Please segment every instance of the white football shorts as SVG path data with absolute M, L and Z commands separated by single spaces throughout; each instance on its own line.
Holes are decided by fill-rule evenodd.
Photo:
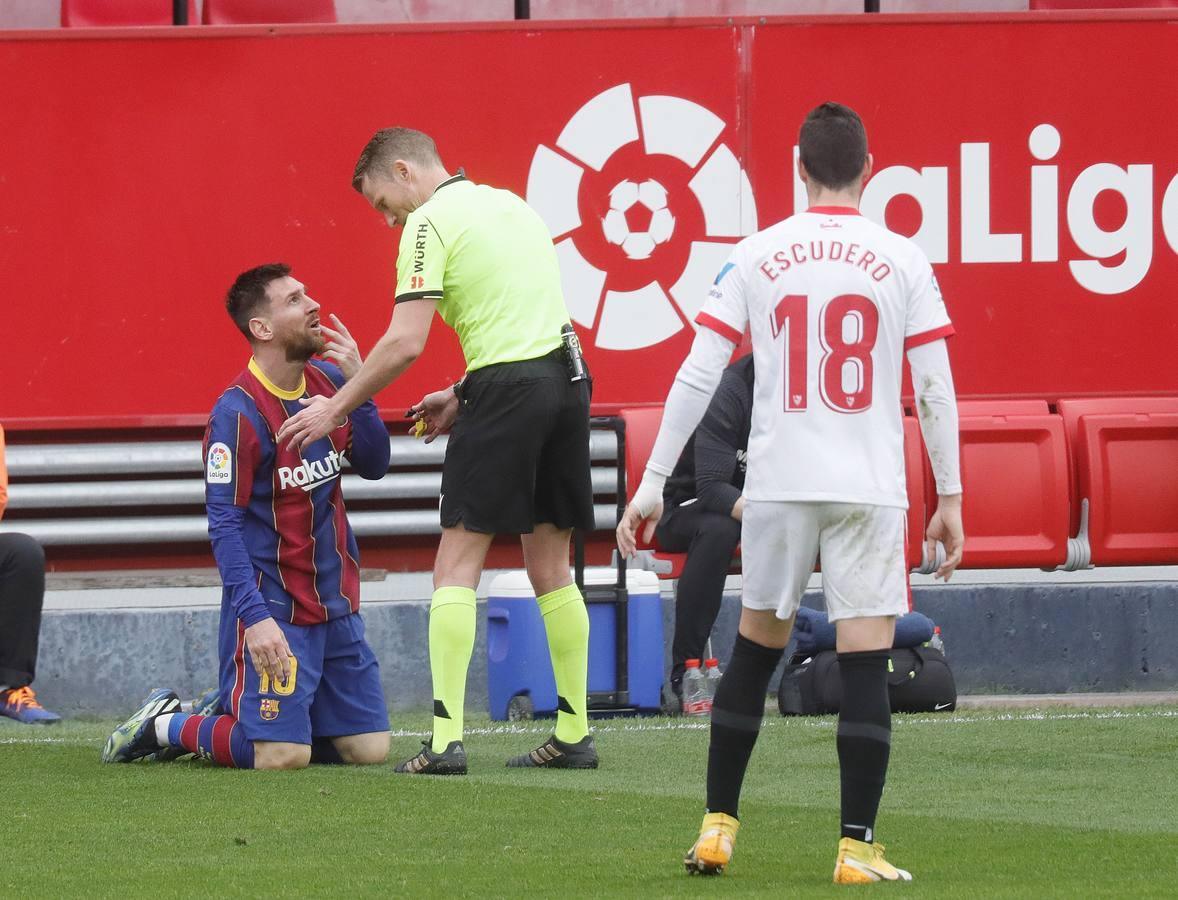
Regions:
M 911 609 L 906 557 L 906 511 L 898 507 L 824 502 L 771 502 L 746 500 L 742 520 L 741 556 L 743 585 L 742 604 L 750 609 L 773 610 L 783 620 L 795 613 L 820 553 L 823 587 L 829 620 L 903 615 Z

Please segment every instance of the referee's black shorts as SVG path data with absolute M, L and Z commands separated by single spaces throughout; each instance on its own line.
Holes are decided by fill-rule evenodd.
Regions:
M 446 528 L 462 524 L 466 530 L 496 534 L 530 534 L 538 523 L 549 523 L 559 528 L 594 529 L 594 518 L 589 445 L 589 411 L 591 388 L 589 381 L 570 382 L 562 348 L 535 359 L 487 366 L 469 373 L 461 385 L 459 414 L 448 441 L 442 477 L 441 524 Z

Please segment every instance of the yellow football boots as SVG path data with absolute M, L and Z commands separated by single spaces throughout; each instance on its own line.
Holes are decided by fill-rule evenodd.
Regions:
M 684 860 L 685 867 L 691 874 L 717 875 L 723 872 L 733 853 L 735 838 L 740 823 L 736 818 L 723 813 L 709 813 L 704 816 L 700 829 L 699 837 Z
M 865 884 L 881 881 L 911 881 L 912 877 L 909 872 L 891 865 L 884 857 L 884 846 L 878 843 L 867 843 L 844 837 L 839 842 L 837 859 L 833 879 L 835 884 Z

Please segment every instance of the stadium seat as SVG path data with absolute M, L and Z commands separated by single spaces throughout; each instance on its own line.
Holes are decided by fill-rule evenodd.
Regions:
M 334 0 L 283 0 L 279 2 L 272 0 L 204 0 L 202 22 L 208 25 L 305 23 L 335 23 L 337 19 Z
M 61 0 L 61 26 L 66 27 L 162 26 L 173 25 L 173 0 Z M 188 0 L 188 22 L 194 24 L 198 21 L 195 0 Z
M 1071 497 L 1075 498 L 1069 525 L 1071 535 L 1079 535 L 1081 510 L 1083 497 L 1079 490 L 1076 456 L 1080 435 L 1079 422 L 1081 416 L 1103 414 L 1130 414 L 1178 413 L 1178 397 L 1106 397 L 1098 398 L 1062 399 L 1058 401 L 1057 408 L 1064 421 L 1069 453 L 1069 484 Z
M 1062 417 L 1048 413 L 1045 401 L 965 401 L 959 402 L 962 482 L 965 494 L 963 517 L 966 539 L 962 567 L 973 568 L 1034 567 L 1053 568 L 1066 562 L 1068 546 L 1069 497 L 1064 426 Z M 936 489 L 930 466 L 925 467 L 925 489 L 931 505 Z
M 619 415 L 625 424 L 625 459 L 627 494 L 627 502 L 631 499 L 640 482 L 661 423 L 663 412 L 663 406 L 620 409 Z M 671 553 L 659 550 L 656 543 L 643 542 L 640 530 L 637 545 L 640 550 L 648 553 L 654 564 L 654 570 L 660 578 L 679 578 L 687 553 Z
M 1082 561 L 1100 565 L 1178 564 L 1178 441 L 1178 412 L 1126 413 L 1096 413 L 1084 413 L 1076 419 L 1077 439 L 1073 447 L 1079 499 L 1087 511 L 1078 531 L 1078 539 L 1087 543 L 1088 556 Z
M 1020 415 L 1045 415 L 1050 413 L 1049 403 L 1045 400 L 1035 399 L 1019 399 L 1013 400 L 991 399 L 958 400 L 958 410 L 959 416 L 997 415 L 1001 416 Z

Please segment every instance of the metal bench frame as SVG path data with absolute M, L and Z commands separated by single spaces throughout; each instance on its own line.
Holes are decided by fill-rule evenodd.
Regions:
M 201 442 L 193 440 L 143 441 L 128 442 L 9 445 L 6 456 L 10 479 L 8 508 L 0 532 L 17 531 L 31 535 L 44 546 L 95 546 L 121 544 L 163 544 L 207 541 Z M 374 482 L 343 471 L 344 498 L 368 506 L 384 501 L 397 504 L 395 509 L 352 509 L 348 515 L 357 536 L 428 535 L 441 532 L 437 508 L 446 438 L 426 444 L 407 436 L 392 436 L 389 474 Z M 590 432 L 596 530 L 611 530 L 616 526 L 617 442 L 614 431 L 596 430 Z M 159 507 L 159 515 L 143 514 L 143 507 Z

